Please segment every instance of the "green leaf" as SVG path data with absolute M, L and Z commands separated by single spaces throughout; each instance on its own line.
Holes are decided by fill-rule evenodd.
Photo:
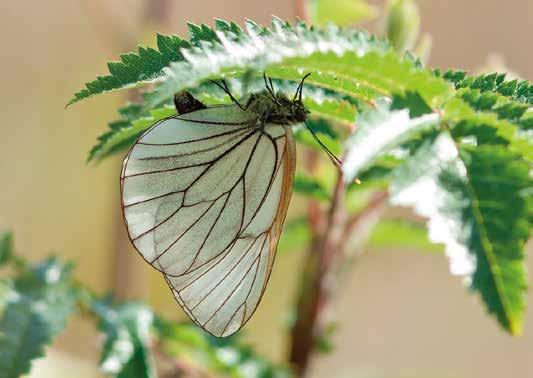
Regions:
M 477 89 L 463 88 L 458 91 L 456 95 L 472 107 L 475 111 L 484 112 L 491 112 L 497 115 L 498 119 L 505 120 L 515 123 L 519 128 L 526 129 L 531 128 L 526 124 L 521 122 L 530 106 L 493 92 L 482 92 Z
M 410 118 L 409 114 L 409 110 L 391 110 L 386 101 L 380 101 L 376 109 L 365 113 L 360 117 L 356 126 L 356 130 L 346 143 L 347 149 L 346 156 L 342 168 L 346 181 L 350 182 L 356 178 L 358 174 L 371 165 L 377 159 L 422 131 L 437 127 L 440 121 L 440 117 L 436 113 L 426 114 L 416 118 Z
M 98 143 L 91 149 L 87 161 L 100 160 L 130 148 L 139 136 L 157 121 L 176 114 L 174 106 L 170 104 L 145 112 L 140 104 L 129 104 L 119 109 L 120 119 L 109 123 L 108 130 L 98 138 Z M 304 103 L 312 112 L 314 116 L 347 126 L 351 126 L 354 122 L 356 110 L 355 106 L 337 94 L 311 86 L 306 86 L 303 98 Z M 217 86 L 206 85 L 191 92 L 193 95 L 207 105 L 226 103 L 231 101 L 228 96 L 221 92 Z M 274 84 L 276 89 L 292 94 L 296 89 L 296 85 L 284 81 L 276 80 Z M 237 98 L 243 96 L 242 84 L 236 80 L 227 82 Z M 248 83 L 248 90 L 257 91 L 264 88 L 263 79 Z M 310 140 L 307 141 L 314 147 L 315 142 Z M 321 121 L 310 121 L 313 125 Z M 144 96 L 150 96 L 147 92 Z
M 418 92 L 407 91 L 403 94 L 395 95 L 390 108 L 393 110 L 409 109 L 409 116 L 412 118 L 423 116 L 423 115 L 432 113 L 433 111 L 422 98 Z
M 432 106 L 440 103 L 451 94 L 449 86 L 440 78 L 435 77 L 428 71 L 416 67 L 412 61 L 403 59 L 389 48 L 385 42 L 376 39 L 363 32 L 341 29 L 331 26 L 320 29 L 310 28 L 302 23 L 292 26 L 275 18 L 270 29 L 263 28 L 251 22 L 247 23 L 247 32 L 240 35 L 238 39 L 230 38 L 221 30 L 217 35 L 221 42 L 208 44 L 200 48 L 184 52 L 185 61 L 171 64 L 166 74 L 156 86 L 154 93 L 146 105 L 147 108 L 155 107 L 171 98 L 176 93 L 182 90 L 196 87 L 206 80 L 222 76 L 229 77 L 240 76 L 251 69 L 260 72 L 265 70 L 270 77 L 298 82 L 306 71 L 313 73 L 307 82 L 312 85 L 328 89 L 370 102 L 376 97 L 396 92 L 401 93 L 405 90 L 416 90 Z
M 329 354 L 333 352 L 334 348 L 334 343 L 333 339 L 338 329 L 338 324 L 335 322 L 331 322 L 321 329 L 319 334 L 316 336 L 315 343 L 314 347 L 316 351 L 322 354 Z
M 149 347 L 150 337 L 150 329 L 153 323 L 153 313 L 144 305 L 134 302 L 126 302 L 118 306 L 113 306 L 105 301 L 97 301 L 92 303 L 92 310 L 98 317 L 100 321 L 100 327 L 106 335 L 106 340 L 102 351 L 101 366 L 104 372 L 114 375 L 119 378 L 149 378 L 156 377 L 155 369 Z
M 289 369 L 281 365 L 275 364 L 258 355 L 251 347 L 242 344 L 238 336 L 234 335 L 224 338 L 213 337 L 205 332 L 195 325 L 188 323 L 178 323 L 157 317 L 154 325 L 158 334 L 158 341 L 168 355 L 176 357 L 185 361 L 207 375 L 213 375 L 227 377 L 260 377 L 287 378 L 291 376 Z
M 444 132 L 433 141 L 427 140 L 405 164 L 396 170 L 391 189 L 393 204 L 414 207 L 415 211 L 428 219 L 429 236 L 432 241 L 445 244 L 450 263 L 452 273 L 464 276 L 472 288 L 479 292 L 490 313 L 494 314 L 502 326 L 513 334 L 520 334 L 522 327 L 526 283 L 523 250 L 529 236 L 531 208 L 527 197 L 532 185 L 527 164 L 511 151 L 499 145 L 471 146 L 459 146 Z
M 296 193 L 300 194 L 323 201 L 328 201 L 330 197 L 327 189 L 317 180 L 309 176 L 302 172 L 297 172 L 294 179 L 293 188 Z
M 335 155 L 339 155 L 342 149 L 342 147 L 337 134 L 327 122 L 308 120 L 308 123 L 322 143 Z M 298 124 L 293 127 L 294 136 L 296 141 L 306 146 L 310 147 L 319 151 L 324 152 L 322 147 L 314 138 L 309 130 L 303 124 Z
M 394 249 L 392 250 L 405 249 L 423 251 L 436 251 L 440 252 L 443 250 L 441 245 L 436 244 L 429 242 L 427 231 L 423 225 L 404 219 L 387 219 L 379 222 L 374 228 L 368 242 L 370 247 L 376 249 Z
M 528 128 L 530 122 L 529 113 L 523 113 L 521 108 L 517 108 L 505 99 L 501 102 L 499 96 L 488 93 L 482 95 L 476 90 L 463 89 L 458 92 L 457 97 L 449 101 L 445 106 L 443 120 L 450 125 L 453 137 L 461 143 L 486 145 L 485 144 L 502 145 L 519 154 L 528 161 L 533 161 L 533 138 L 531 132 Z
M 290 219 L 285 222 L 278 246 L 278 253 L 282 253 L 289 252 L 293 250 L 301 250 L 311 241 L 311 232 L 307 218 L 303 217 L 299 217 L 294 219 Z
M 47 322 L 29 301 L 20 298 L 12 300 L 8 303 L 0 320 L 0 378 L 17 378 L 29 372 L 32 360 L 44 356 L 44 347 L 51 342 L 52 336 L 52 332 Z
M 505 81 L 505 73 L 498 73 L 486 74 L 478 76 L 468 76 L 464 71 L 448 71 L 443 73 L 436 69 L 435 74 L 453 83 L 456 89 L 466 88 L 477 89 L 482 92 L 492 92 L 526 104 L 533 104 L 533 85 L 527 80 L 516 80 Z
M 67 106 L 94 95 L 122 88 L 126 88 L 148 83 L 155 81 L 159 77 L 163 75 L 163 69 L 173 62 L 182 60 L 184 59 L 179 49 L 191 47 L 189 43 L 177 36 L 166 36 L 157 34 L 157 50 L 152 48 L 139 47 L 137 53 L 128 53 L 121 56 L 120 62 L 108 62 L 108 68 L 111 75 L 103 76 L 99 76 L 96 80 L 86 83 L 86 87 L 75 94 L 69 102 Z
M 53 335 L 60 333 L 65 327 L 68 319 L 75 311 L 76 296 L 77 294 L 72 282 L 72 264 L 69 263 L 65 264 L 54 257 L 50 257 L 31 267 L 30 270 L 24 273 L 13 280 L 14 288 L 18 293 L 34 304 L 43 318 L 48 323 Z
M 215 43 L 220 42 L 214 30 L 208 26 L 204 24 L 198 25 L 189 22 L 187 25 L 189 34 L 190 43 L 194 46 L 201 47 L 203 43 Z M 219 23 L 216 25 L 220 25 Z
M 131 111 L 138 109 L 139 105 L 135 104 L 130 104 L 118 111 L 123 114 L 123 118 L 118 121 L 112 122 L 109 126 L 110 130 L 101 135 L 98 139 L 98 142 L 91 150 L 88 157 L 88 161 L 96 160 L 100 160 L 116 153 L 130 148 L 141 134 L 156 122 L 173 115 L 176 113 L 174 107 L 170 106 L 165 106 L 151 110 L 145 114 L 139 115 L 137 113 L 124 115 Z
M 76 294 L 71 281 L 71 266 L 62 264 L 56 258 L 48 258 L 13 280 L 12 290 L 4 291 L 2 300 L 5 304 L 4 310 L 0 324 L 0 377 L 17 377 L 28 372 L 30 368 L 32 360 L 43 355 L 45 346 L 52 342 L 53 338 L 63 330 L 69 317 L 74 313 L 75 308 Z
M 370 21 L 376 17 L 378 12 L 376 7 L 363 0 L 310 0 L 308 5 L 309 7 L 310 19 L 314 25 L 323 26 L 330 22 L 340 26 L 349 26 L 366 21 Z
M 236 38 L 237 38 L 243 34 L 243 31 L 241 27 L 237 24 L 233 22 L 228 22 L 224 20 L 219 19 L 215 19 L 215 23 L 216 29 L 226 33 L 229 35 L 233 34 Z
M 451 86 L 443 79 L 420 67 L 412 60 L 403 58 L 395 52 L 384 42 L 363 32 L 350 29 L 345 30 L 331 25 L 321 29 L 311 28 L 300 22 L 293 26 L 274 18 L 271 28 L 266 28 L 249 21 L 245 32 L 237 25 L 220 20 L 216 21 L 217 32 L 205 26 L 190 25 L 190 34 L 196 47 L 183 48 L 184 42 L 176 37 L 159 37 L 161 54 L 166 57 L 165 62 L 173 62 L 159 76 L 155 75 L 157 83 L 153 92 L 146 92 L 142 105 L 133 106 L 131 114 L 122 115 L 122 119 L 110 124 L 110 130 L 100 137 L 100 141 L 90 153 L 89 159 L 100 158 L 129 147 L 140 133 L 159 118 L 150 111 L 169 115 L 172 98 L 178 91 L 202 89 L 203 94 L 215 92 L 208 81 L 218 77 L 235 78 L 259 77 L 263 70 L 278 82 L 293 82 L 292 87 L 301 80 L 304 73 L 311 71 L 312 75 L 306 82 L 304 101 L 311 112 L 311 116 L 351 126 L 355 117 L 354 102 L 373 106 L 377 97 L 414 91 L 431 107 L 436 107 L 445 102 L 451 95 Z M 76 97 L 75 101 L 106 90 L 95 84 L 90 89 Z M 143 78 L 123 86 L 144 84 Z M 170 56 L 173 47 L 179 55 Z M 136 124 L 131 115 L 143 121 Z M 138 71 L 142 62 L 135 66 Z
M 376 160 L 371 166 L 370 166 L 360 172 L 357 176 L 361 183 L 359 184 L 348 186 L 347 191 L 348 189 L 347 195 L 359 195 L 359 192 L 368 190 L 370 188 L 379 188 L 386 189 L 388 185 L 391 172 L 402 162 L 402 159 L 390 155 L 386 155 Z
M 320 119 L 341 124 L 347 127 L 351 127 L 354 123 L 356 111 L 356 107 L 347 96 L 340 95 L 330 90 L 325 90 L 315 86 L 306 84 L 303 93 L 302 99 L 306 107 L 311 111 L 313 120 Z M 224 103 L 231 103 L 231 99 L 217 87 L 209 83 L 205 83 L 189 92 L 206 105 L 214 105 Z M 263 78 L 256 78 L 254 77 L 246 80 L 232 79 L 226 81 L 234 97 L 239 98 L 245 97 L 249 93 L 259 92 L 265 88 Z M 274 79 L 273 81 L 275 90 L 283 92 L 291 96 L 294 94 L 297 88 L 297 83 L 289 81 Z
M 0 235 L 0 266 L 6 264 L 11 258 L 14 252 L 13 251 L 13 237 L 12 232 L 8 231 L 6 231 Z

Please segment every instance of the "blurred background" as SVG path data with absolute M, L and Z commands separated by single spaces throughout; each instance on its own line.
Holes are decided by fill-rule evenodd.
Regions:
M 124 298 L 142 298 L 168 316 L 180 319 L 183 315 L 160 276 L 139 258 L 126 241 L 126 232 L 120 216 L 118 176 L 121 156 L 96 165 L 85 163 L 87 152 L 108 122 L 116 117 L 115 109 L 128 98 L 124 93 L 110 94 L 64 109 L 65 104 L 83 83 L 107 71 L 104 63 L 136 48 L 136 44 L 154 44 L 156 31 L 186 35 L 186 21 L 211 24 L 215 17 L 241 22 L 248 18 L 267 24 L 273 15 L 292 20 L 297 16 L 296 2 L 283 0 L 260 1 L 252 0 L 157 0 L 57 0 L 38 2 L 2 0 L 0 4 L 0 41 L 3 53 L 0 62 L 3 86 L 0 97 L 3 136 L 0 140 L 0 229 L 13 229 L 19 251 L 35 260 L 54 252 L 76 262 L 78 278 L 100 293 L 112 290 Z M 449 275 L 447 259 L 438 251 L 412 247 L 390 248 L 374 243 L 358 261 L 338 299 L 338 328 L 333 339 L 334 351 L 315 360 L 312 369 L 315 377 L 533 377 L 533 311 L 528 312 L 524 335 L 512 339 L 486 313 L 476 296 L 466 293 L 459 279 Z M 519 76 L 533 80 L 533 2 L 529 0 L 455 0 L 441 1 L 421 0 L 422 31 L 434 37 L 429 66 L 445 68 L 460 68 L 472 71 L 505 65 Z M 262 304 L 246 328 L 244 339 L 261 353 L 281 362 L 286 353 L 285 331 L 296 287 L 297 271 L 302 255 L 295 251 L 280 253 Z M 97 377 L 99 339 L 92 326 L 78 319 L 70 322 L 67 330 L 54 345 L 47 358 L 38 362 L 32 373 L 35 377 L 68 377 L 75 370 L 78 377 Z M 364 25 L 372 31 L 380 31 L 379 21 Z M 383 1 L 373 1 L 379 11 Z

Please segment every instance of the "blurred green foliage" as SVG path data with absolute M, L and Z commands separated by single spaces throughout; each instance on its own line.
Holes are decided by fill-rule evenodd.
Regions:
M 79 312 L 85 314 L 93 319 L 99 331 L 106 336 L 102 346 L 100 366 L 103 372 L 119 378 L 152 378 L 157 376 L 156 360 L 161 359 L 173 361 L 166 373 L 183 374 L 186 366 L 190 371 L 229 377 L 290 377 L 290 368 L 275 364 L 255 353 L 252 348 L 243 344 L 235 337 L 219 339 L 209 335 L 196 326 L 190 324 L 171 321 L 153 312 L 147 305 L 137 301 L 115 301 L 112 295 L 99 296 L 73 278 L 73 265 L 54 257 L 49 257 L 38 263 L 30 263 L 14 251 L 12 233 L 6 232 L 0 235 L 0 248 L 5 258 L 0 261 L 3 268 L 11 271 L 0 280 L 0 304 L 1 308 L 0 329 L 0 378 L 15 378 L 29 372 L 32 361 L 44 355 L 46 348 L 65 327 L 67 321 Z
M 340 26 L 349 26 L 371 20 L 377 17 L 378 11 L 376 6 L 370 4 L 365 0 L 309 0 L 309 16 L 312 23 L 318 26 L 322 26 L 328 23 L 333 23 Z

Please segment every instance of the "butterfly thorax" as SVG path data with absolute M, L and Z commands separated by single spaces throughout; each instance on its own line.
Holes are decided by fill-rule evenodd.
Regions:
M 246 110 L 258 115 L 258 121 L 265 123 L 271 123 L 285 125 L 290 125 L 302 122 L 307 118 L 308 111 L 300 99 L 291 100 L 282 92 L 272 93 L 274 92 L 264 91 L 252 94 L 246 105 Z

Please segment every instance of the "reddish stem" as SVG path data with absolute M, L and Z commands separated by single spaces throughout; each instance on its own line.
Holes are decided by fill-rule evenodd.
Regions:
M 307 4 L 308 0 L 295 0 L 295 5 L 296 17 L 297 17 L 302 20 L 308 20 L 308 9 Z
M 316 339 L 324 325 L 323 312 L 329 302 L 330 292 L 325 284 L 327 275 L 331 268 L 337 253 L 341 248 L 345 221 L 344 196 L 345 187 L 342 175 L 339 171 L 332 200 L 327 219 L 326 229 L 322 236 L 315 233 L 305 263 L 297 306 L 297 318 L 291 332 L 290 362 L 295 369 L 297 376 L 302 377 L 306 374 Z
M 347 264 L 352 259 L 348 251 L 364 244 L 372 228 L 376 224 L 386 205 L 387 192 L 377 192 L 362 211 L 348 218 L 344 202 L 345 192 L 344 178 L 339 171 L 324 231 L 313 234 L 312 242 L 305 261 L 305 265 L 302 275 L 296 313 L 296 320 L 291 330 L 290 361 L 298 377 L 304 377 L 307 373 L 317 339 L 323 332 L 329 321 L 335 289 L 338 285 Z M 357 240 L 358 245 L 353 245 L 352 240 Z

